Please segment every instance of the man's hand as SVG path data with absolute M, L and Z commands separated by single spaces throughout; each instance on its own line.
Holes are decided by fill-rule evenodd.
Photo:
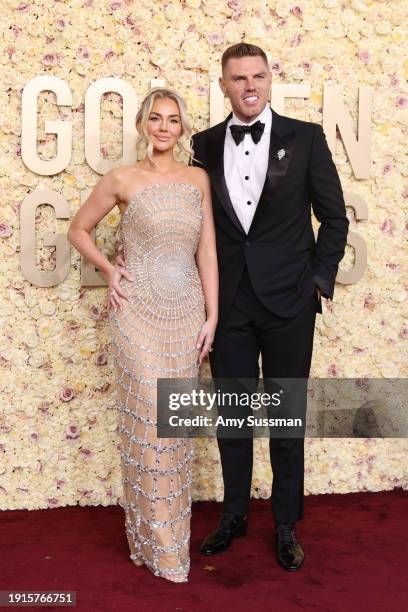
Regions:
M 118 253 L 115 259 L 116 262 L 118 266 L 125 267 L 126 267 L 126 265 L 123 253 L 123 244 L 120 244 L 118 248 Z

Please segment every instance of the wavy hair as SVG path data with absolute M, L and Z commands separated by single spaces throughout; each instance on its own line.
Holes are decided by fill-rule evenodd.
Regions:
M 153 151 L 153 144 L 149 136 L 147 129 L 147 125 L 150 113 L 157 98 L 168 98 L 174 100 L 178 106 L 182 128 L 181 135 L 177 143 L 180 149 L 186 153 L 188 157 L 194 159 L 194 150 L 191 146 L 192 126 L 188 117 L 185 100 L 179 93 L 171 89 L 160 87 L 155 87 L 150 90 L 143 100 L 135 118 L 136 127 L 140 137 L 137 143 L 137 148 L 144 147 L 146 156 L 155 165 L 152 157 Z M 187 145 L 182 141 L 187 141 Z

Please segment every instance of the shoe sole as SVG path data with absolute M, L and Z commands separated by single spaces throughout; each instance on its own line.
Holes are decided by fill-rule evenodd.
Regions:
M 303 559 L 299 566 L 295 568 L 285 567 L 278 559 L 278 564 L 284 569 L 287 571 L 294 572 L 299 570 L 302 566 L 304 562 L 304 559 Z

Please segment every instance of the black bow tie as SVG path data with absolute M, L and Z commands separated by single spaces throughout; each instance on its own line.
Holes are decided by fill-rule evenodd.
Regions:
M 251 133 L 252 139 L 256 145 L 260 140 L 264 130 L 265 124 L 259 120 L 250 126 L 248 125 L 242 125 L 234 124 L 230 126 L 231 133 L 237 146 L 244 138 L 245 133 Z

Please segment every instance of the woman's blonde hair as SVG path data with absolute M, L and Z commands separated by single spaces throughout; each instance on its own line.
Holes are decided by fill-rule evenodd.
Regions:
M 174 90 L 160 87 L 156 87 L 151 89 L 142 102 L 141 106 L 138 111 L 136 117 L 136 127 L 140 137 L 137 143 L 137 147 L 144 147 L 146 155 L 151 162 L 155 164 L 152 157 L 153 151 L 153 144 L 149 136 L 147 129 L 147 124 L 151 110 L 152 110 L 155 100 L 159 98 L 168 98 L 174 100 L 178 106 L 182 128 L 181 135 L 177 143 L 180 149 L 188 155 L 189 159 L 193 157 L 194 151 L 191 147 L 192 126 L 187 115 L 186 104 L 182 96 Z M 187 144 L 183 143 L 185 140 Z

